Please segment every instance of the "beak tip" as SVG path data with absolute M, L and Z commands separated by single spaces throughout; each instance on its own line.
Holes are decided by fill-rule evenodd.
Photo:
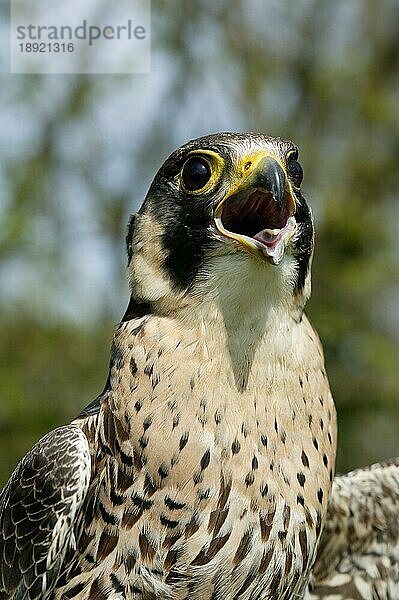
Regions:
M 285 192 L 286 176 L 281 166 L 277 160 L 270 156 L 266 156 L 261 162 L 257 170 L 256 179 L 259 186 L 271 192 L 274 200 L 280 206 L 283 204 Z

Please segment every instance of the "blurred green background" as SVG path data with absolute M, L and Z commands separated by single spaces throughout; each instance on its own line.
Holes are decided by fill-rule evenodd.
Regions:
M 33 442 L 49 429 L 72 419 L 102 388 L 107 373 L 109 340 L 128 299 L 125 269 L 124 234 L 129 214 L 137 209 L 156 170 L 171 150 L 193 137 L 220 130 L 260 131 L 292 139 L 300 146 L 305 175 L 303 190 L 314 210 L 317 230 L 317 245 L 313 273 L 313 294 L 307 310 L 323 340 L 330 379 L 339 414 L 339 471 L 399 454 L 399 195 L 399 2 L 386 0 L 200 0 L 162 2 L 152 0 L 152 71 L 150 75 L 103 76 L 65 75 L 8 75 L 7 53 L 2 55 L 0 130 L 0 485 Z M 0 4 L 1 35 L 8 29 L 6 3 Z

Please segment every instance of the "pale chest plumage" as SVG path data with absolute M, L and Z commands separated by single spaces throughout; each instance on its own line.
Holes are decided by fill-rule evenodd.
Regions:
M 308 579 L 301 576 L 310 569 L 328 498 L 335 454 L 335 412 L 326 377 L 320 343 L 305 317 L 299 322 L 270 312 L 268 325 L 245 324 L 245 331 L 229 338 L 219 315 L 207 312 L 207 318 L 194 324 L 189 318 L 180 321 L 152 316 L 120 324 L 114 340 L 111 388 L 99 414 L 80 423 L 92 443 L 95 473 L 77 532 L 77 552 L 71 559 L 67 586 L 58 589 L 56 598 L 61 598 L 79 582 L 74 598 L 184 598 L 221 600 L 227 598 L 259 599 L 300 597 Z

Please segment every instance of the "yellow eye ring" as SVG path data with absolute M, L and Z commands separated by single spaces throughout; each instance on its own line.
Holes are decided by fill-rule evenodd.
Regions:
M 189 153 L 180 173 L 180 186 L 186 192 L 192 194 L 196 194 L 209 192 L 215 185 L 219 179 L 224 165 L 224 161 L 221 156 L 216 153 L 209 150 L 198 150 Z

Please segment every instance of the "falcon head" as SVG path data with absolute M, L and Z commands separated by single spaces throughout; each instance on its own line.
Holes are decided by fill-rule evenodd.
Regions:
M 289 141 L 254 133 L 219 133 L 191 141 L 173 152 L 158 171 L 141 208 L 131 219 L 127 238 L 130 281 L 135 302 L 163 303 L 166 309 L 194 299 L 203 303 L 207 295 L 228 294 L 230 290 L 246 287 L 254 297 L 260 295 L 274 297 L 277 303 L 285 299 L 302 306 L 310 293 L 310 266 L 313 248 L 313 225 L 311 212 L 300 190 L 303 173 L 298 158 L 298 148 Z

